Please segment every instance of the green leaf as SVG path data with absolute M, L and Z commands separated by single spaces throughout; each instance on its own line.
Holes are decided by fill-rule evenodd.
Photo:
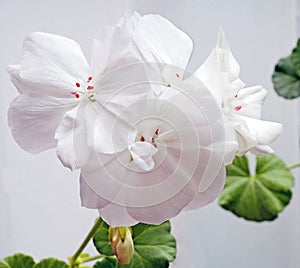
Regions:
M 232 212 L 236 215 L 251 221 L 267 221 L 274 220 L 278 215 L 289 203 L 292 195 L 291 190 L 293 186 L 294 180 L 293 176 L 282 160 L 273 154 L 268 156 L 257 156 L 256 174 L 252 175 L 250 174 L 248 166 L 248 160 L 246 156 L 235 158 L 232 165 L 227 166 L 227 177 L 225 187 L 219 199 L 219 204 L 224 208 Z
M 283 59 L 280 59 L 276 66 L 275 65 L 275 70 L 273 74 L 272 79 L 274 86 L 275 90 L 279 96 L 281 96 L 287 99 L 292 99 L 296 98 L 300 96 L 300 77 L 297 73 L 297 70 L 291 59 L 291 56 L 288 57 Z
M 95 268 L 117 268 L 121 266 L 118 266 L 118 262 L 116 258 L 105 258 L 104 260 L 100 261 L 99 261 L 92 267 Z
M 7 268 L 33 268 L 35 264 L 34 259 L 30 256 L 24 254 L 18 253 L 11 256 L 6 257 L 2 263 L 0 263 L 0 267 Z M 7 265 L 9 266 L 4 266 Z
M 69 267 L 68 264 L 63 261 L 53 258 L 47 258 L 42 260 L 33 267 L 36 268 L 67 268 Z
M 114 255 L 113 251 L 109 242 L 108 226 L 102 219 L 102 221 L 96 233 L 93 238 L 93 242 L 96 248 L 99 253 L 108 256 L 112 256 Z
M 293 50 L 291 56 L 291 60 L 293 64 L 294 67 L 295 65 L 295 71 L 299 78 L 300 74 L 300 38 L 297 43 L 297 45 Z
M 171 262 L 175 259 L 176 253 L 176 241 L 170 232 L 171 229 L 170 222 L 167 221 L 160 225 L 156 225 L 138 224 L 132 227 L 135 252 L 132 260 L 129 265 L 122 265 L 116 262 L 115 266 L 112 266 L 115 259 L 110 259 L 99 262 L 97 265 L 107 265 L 105 266 L 97 266 L 97 268 L 107 267 L 108 268 L 112 267 L 125 268 L 162 268 L 169 267 L 169 262 Z M 102 223 L 94 237 L 94 243 L 99 253 L 109 256 L 114 256 L 108 238 L 108 225 L 104 222 Z

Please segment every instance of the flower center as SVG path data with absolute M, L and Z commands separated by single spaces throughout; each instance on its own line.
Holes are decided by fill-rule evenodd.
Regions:
M 95 96 L 95 92 L 94 87 L 92 80 L 93 80 L 92 76 L 89 76 L 84 84 L 82 84 L 78 82 L 75 83 L 74 88 L 76 87 L 76 90 L 74 90 L 70 92 L 75 98 L 80 99 L 88 99 L 92 101 L 95 101 L 94 96 Z
M 160 129 L 156 129 L 151 139 L 152 140 L 147 141 L 143 135 L 139 134 L 137 135 L 136 140 L 134 143 L 128 146 L 128 149 L 130 153 L 130 158 L 129 162 L 133 162 L 141 169 L 145 171 L 149 171 L 154 168 L 155 164 L 153 157 L 158 151 L 157 146 L 156 139 L 158 138 L 159 130 Z
M 222 107 L 225 113 L 229 114 L 240 111 L 242 109 L 243 109 L 244 104 L 242 100 L 240 100 L 238 95 L 237 93 L 233 95 L 230 93 L 224 96 L 222 103 Z

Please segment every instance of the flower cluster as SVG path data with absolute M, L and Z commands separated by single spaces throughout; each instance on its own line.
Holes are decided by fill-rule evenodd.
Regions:
M 80 169 L 80 193 L 83 206 L 99 210 L 101 217 L 112 226 L 129 226 L 140 222 L 154 224 L 159 224 L 177 215 L 183 210 L 195 209 L 207 205 L 218 197 L 223 188 L 225 180 L 225 166 L 231 163 L 236 155 L 244 155 L 249 151 L 256 154 L 270 154 L 273 150 L 268 146 L 281 132 L 281 124 L 260 120 L 262 105 L 267 91 L 260 86 L 246 87 L 239 77 L 239 66 L 228 47 L 224 34 L 220 30 L 217 46 L 205 62 L 192 74 L 186 68 L 194 46 L 190 37 L 160 15 L 141 16 L 135 12 L 132 16 L 126 16 L 115 26 L 103 27 L 93 42 L 90 64 L 86 59 L 79 45 L 71 39 L 53 34 L 37 32 L 30 35 L 24 40 L 21 64 L 8 66 L 8 72 L 20 95 L 13 101 L 9 109 L 8 121 L 14 139 L 26 152 L 37 153 L 55 147 L 57 155 L 64 166 L 72 170 Z

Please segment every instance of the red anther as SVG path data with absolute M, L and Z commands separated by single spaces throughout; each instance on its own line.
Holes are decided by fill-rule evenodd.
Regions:
M 239 95 L 235 95 L 234 98 L 237 98 L 238 96 Z
M 70 93 L 74 95 L 78 92 L 75 91 L 70 92 Z
M 77 82 L 76 85 L 78 87 L 80 87 L 80 83 Z
M 88 77 L 88 81 L 89 83 L 92 79 L 92 76 Z
M 157 134 L 158 136 L 159 130 L 158 128 L 155 132 L 156 136 Z
M 171 87 L 171 83 L 170 85 L 168 82 L 167 87 Z
M 91 90 L 94 89 L 94 86 L 89 86 L 88 85 L 87 90 Z
M 180 78 L 180 76 L 177 72 L 176 74 L 176 77 L 179 78 Z
M 79 98 L 80 96 L 77 92 L 75 95 L 76 98 Z
M 144 136 L 141 136 L 140 141 L 144 142 L 145 140 Z
M 233 109 L 235 109 L 235 111 L 237 111 L 241 110 L 242 106 L 237 106 Z

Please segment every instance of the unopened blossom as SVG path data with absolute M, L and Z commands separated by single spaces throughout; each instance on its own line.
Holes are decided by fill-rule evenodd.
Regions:
M 132 231 L 130 227 L 120 227 L 112 228 L 114 227 L 109 227 L 109 240 L 112 247 L 114 253 L 117 258 L 119 263 L 124 264 L 129 264 L 131 261 L 133 257 L 134 253 L 134 245 L 132 237 Z
M 113 154 L 105 154 L 97 153 L 81 171 L 81 195 L 82 205 L 89 208 L 99 209 L 100 215 L 110 226 L 128 226 L 141 222 L 151 224 L 159 224 L 176 216 L 183 210 L 194 209 L 204 206 L 216 199 L 222 190 L 225 182 L 225 162 L 230 162 L 235 154 L 235 143 L 225 135 L 225 127 L 223 114 L 211 93 L 196 78 L 190 77 L 173 87 L 163 86 L 164 93 L 140 100 L 127 106 L 121 118 L 133 127 L 126 132 L 117 132 L 116 135 L 127 138 L 126 145 L 123 150 Z M 173 74 L 172 67 L 164 66 L 168 71 L 162 80 Z M 117 131 L 120 122 L 116 119 L 113 123 Z M 163 83 L 158 79 L 150 83 L 157 84 Z M 161 68 L 149 67 L 149 72 Z
M 237 155 L 241 156 L 249 151 L 255 154 L 269 154 L 274 152 L 268 145 L 274 141 L 279 135 L 282 129 L 282 125 L 278 123 L 261 120 L 262 107 L 267 91 L 261 86 L 244 87 L 245 85 L 239 78 L 240 68 L 231 51 L 226 40 L 224 32 L 220 30 L 217 44 L 215 48 L 204 63 L 198 69 L 195 74 L 209 89 L 215 97 L 234 130 L 235 130 L 239 145 L 239 149 Z
M 136 62 L 139 55 L 133 45 L 128 33 L 119 27 L 104 27 L 100 32 L 98 37 L 93 41 L 92 49 L 91 64 L 88 63 L 80 47 L 75 41 L 59 35 L 37 32 L 29 35 L 24 42 L 21 61 L 19 65 L 9 65 L 8 70 L 12 81 L 17 88 L 20 95 L 12 102 L 8 114 L 8 121 L 13 136 L 17 143 L 25 150 L 32 153 L 38 153 L 56 146 L 57 154 L 63 164 L 73 170 L 86 164 L 90 158 L 95 147 L 98 151 L 111 152 L 118 149 L 115 143 L 115 148 L 111 148 L 109 141 L 112 127 L 110 123 L 120 112 L 124 104 L 143 97 L 149 93 L 146 86 L 140 87 L 134 84 L 136 76 L 140 78 L 140 70 L 123 70 L 122 74 L 113 71 L 123 66 Z M 104 120 L 100 121 L 96 118 L 100 111 Z M 125 121 L 119 128 L 127 128 Z M 97 123 L 97 130 L 93 127 Z

